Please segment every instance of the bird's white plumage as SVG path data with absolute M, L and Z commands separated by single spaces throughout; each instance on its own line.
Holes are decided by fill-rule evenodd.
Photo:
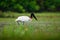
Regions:
M 25 21 L 23 22 L 31 21 L 31 18 L 27 16 L 19 16 L 16 20 L 16 21 L 20 21 L 22 22 Z

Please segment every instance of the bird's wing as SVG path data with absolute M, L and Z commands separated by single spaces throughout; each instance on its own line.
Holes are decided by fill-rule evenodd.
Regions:
M 17 18 L 19 19 L 17 20 L 24 21 L 28 21 L 30 18 L 27 16 L 21 16 Z

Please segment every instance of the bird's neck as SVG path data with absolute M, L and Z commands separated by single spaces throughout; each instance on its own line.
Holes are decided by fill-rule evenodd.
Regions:
M 32 21 L 32 17 L 30 17 L 30 21 Z
M 31 19 L 32 19 L 31 15 L 30 18 Z
M 31 20 L 33 17 L 31 14 L 30 16 Z

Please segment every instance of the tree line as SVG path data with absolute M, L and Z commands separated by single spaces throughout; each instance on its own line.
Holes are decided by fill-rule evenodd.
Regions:
M 38 12 L 51 11 L 51 12 L 60 11 L 60 0 L 0 0 L 0 11 L 8 11 L 21 12 Z

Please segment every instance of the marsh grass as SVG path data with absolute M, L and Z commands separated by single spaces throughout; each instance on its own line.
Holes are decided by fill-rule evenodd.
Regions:
M 1 35 L 0 35 L 1 40 L 57 40 L 60 39 L 59 37 L 60 37 L 60 17 L 57 17 L 57 18 L 55 16 L 59 16 L 60 14 L 58 15 L 55 14 L 55 16 L 51 14 L 50 15 L 48 14 L 49 17 L 46 17 L 46 14 L 41 14 L 41 15 L 43 15 L 43 16 L 38 16 L 38 15 L 40 15 L 40 14 L 37 14 L 38 21 L 37 21 L 33 19 L 33 21 L 29 23 L 25 23 L 24 25 L 21 22 L 19 26 L 16 25 L 15 20 L 16 18 L 0 18 L 0 22 L 3 22 L 5 24 L 4 27 L 0 27 L 2 28 L 0 33 Z M 51 17 L 51 15 L 53 16 Z M 43 17 L 44 16 L 44 17 Z

